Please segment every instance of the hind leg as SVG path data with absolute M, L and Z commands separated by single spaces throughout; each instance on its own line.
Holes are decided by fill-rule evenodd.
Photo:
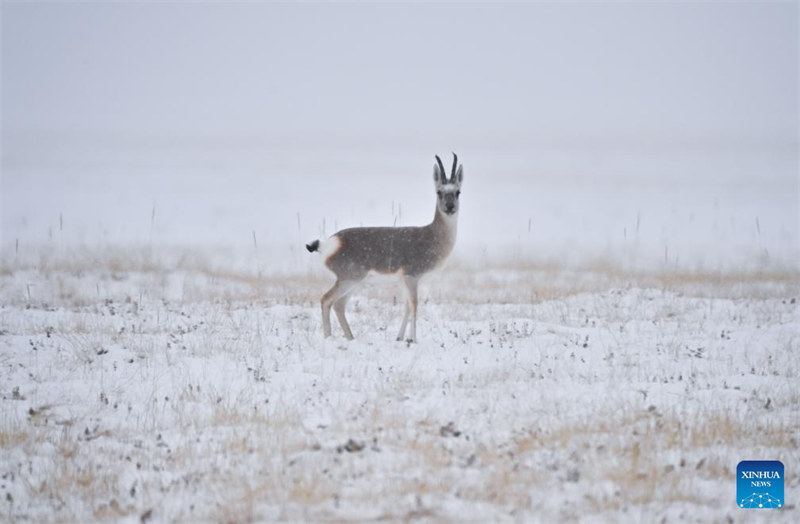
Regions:
M 345 310 L 346 304 L 349 298 L 349 295 L 344 295 L 335 302 L 334 301 L 333 307 L 334 311 L 347 339 L 351 340 L 355 339 L 345 316 Z
M 330 311 L 331 307 L 353 289 L 358 282 L 354 281 L 337 280 L 330 290 L 324 294 L 321 300 L 321 304 L 323 328 L 323 333 L 326 338 L 331 336 Z M 345 330 L 345 335 L 349 338 L 353 338 L 348 326 Z M 343 316 L 343 305 L 342 307 L 342 315 L 339 319 L 341 325 Z M 346 325 L 346 319 L 342 326 L 343 330 Z M 339 314 L 338 308 L 336 311 L 338 318 Z

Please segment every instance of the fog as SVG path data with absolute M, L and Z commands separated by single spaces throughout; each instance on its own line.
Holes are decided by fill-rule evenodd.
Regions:
M 722 236 L 761 257 L 766 244 L 772 256 L 790 260 L 798 250 L 798 10 L 797 4 L 433 4 L 96 4 L 5 4 L 2 9 L 3 244 L 47 241 L 55 236 L 73 243 L 184 242 L 200 244 L 252 241 L 253 232 L 272 243 L 288 243 L 347 225 L 425 222 L 433 211 L 431 175 L 434 154 L 460 153 L 466 170 L 461 239 L 474 246 L 526 245 L 532 251 L 565 253 L 570 257 L 614 255 L 635 229 L 650 256 L 676 245 L 714 265 L 729 252 L 703 253 Z
M 83 3 L 3 6 L 3 126 L 6 133 L 22 130 L 134 134 L 150 137 L 195 137 L 229 139 L 290 139 L 300 146 L 345 142 L 350 148 L 470 144 L 488 150 L 509 140 L 514 147 L 528 146 L 532 140 L 737 140 L 784 141 L 797 139 L 797 6 L 789 4 L 567 5 L 495 5 L 483 4 L 391 5 L 143 4 L 104 5 Z

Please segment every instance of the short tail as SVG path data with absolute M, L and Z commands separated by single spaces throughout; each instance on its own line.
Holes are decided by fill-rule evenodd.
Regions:
M 314 241 L 310 243 L 305 245 L 306 249 L 310 252 L 313 252 L 318 251 L 320 245 L 320 241 L 318 240 L 314 240 Z

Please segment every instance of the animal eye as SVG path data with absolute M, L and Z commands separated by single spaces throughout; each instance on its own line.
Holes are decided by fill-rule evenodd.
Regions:
M 460 191 L 456 191 L 456 197 L 459 197 L 460 195 Z
M 437 191 L 437 195 L 441 200 L 442 196 L 442 192 L 441 191 Z

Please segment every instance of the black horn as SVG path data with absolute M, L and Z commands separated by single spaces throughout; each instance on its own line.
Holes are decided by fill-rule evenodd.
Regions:
M 451 177 L 451 182 L 455 182 L 456 180 L 456 173 L 457 165 L 458 161 L 457 156 L 453 151 L 454 160 L 453 161 Z
M 447 176 L 445 171 L 444 170 L 443 164 L 439 156 L 435 155 L 436 160 L 438 164 L 442 180 L 441 183 L 445 183 L 447 180 Z

